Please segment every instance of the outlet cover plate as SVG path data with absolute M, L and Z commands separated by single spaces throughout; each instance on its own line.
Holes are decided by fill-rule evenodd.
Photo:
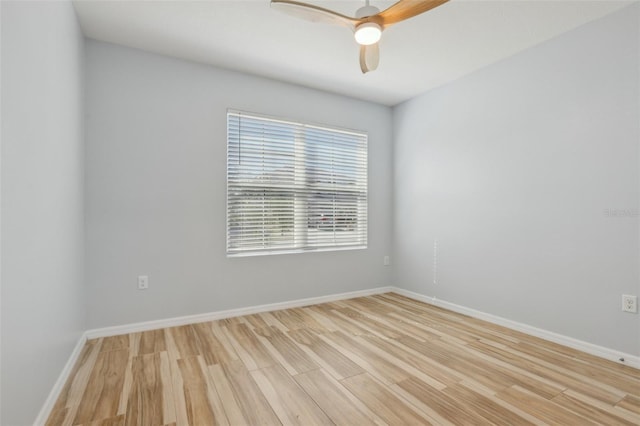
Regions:
M 622 295 L 622 311 L 627 312 L 633 313 L 637 313 L 637 296 L 633 295 Z
M 138 288 L 139 290 L 143 290 L 148 289 L 149 284 L 149 280 L 148 276 L 138 276 Z

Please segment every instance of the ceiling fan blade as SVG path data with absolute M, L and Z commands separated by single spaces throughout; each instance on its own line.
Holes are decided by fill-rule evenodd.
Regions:
M 430 10 L 445 3 L 450 0 L 401 0 L 396 3 L 375 16 L 381 18 L 381 25 L 385 27 L 410 18 Z
M 360 45 L 360 53 L 359 57 L 361 70 L 363 74 L 377 69 L 379 62 L 379 43 L 375 43 L 370 45 Z
M 271 0 L 271 7 L 283 12 L 308 21 L 325 23 L 353 28 L 359 20 L 338 13 L 318 6 L 290 0 Z

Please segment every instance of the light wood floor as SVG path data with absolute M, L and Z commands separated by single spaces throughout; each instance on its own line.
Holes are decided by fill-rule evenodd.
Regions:
M 606 361 L 581 352 L 390 293 L 381 295 L 88 341 L 50 417 L 48 425 L 229 425 L 328 424 L 358 425 L 373 424 L 408 425 L 418 424 L 499 425 L 543 424 L 581 425 L 602 424 L 640 425 L 640 370 Z

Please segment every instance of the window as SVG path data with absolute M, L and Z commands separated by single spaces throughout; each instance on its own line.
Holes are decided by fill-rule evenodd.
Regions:
M 227 156 L 227 252 L 229 256 L 306 251 L 366 248 L 367 242 L 367 134 L 279 120 L 230 110 L 227 116 L 228 149 Z

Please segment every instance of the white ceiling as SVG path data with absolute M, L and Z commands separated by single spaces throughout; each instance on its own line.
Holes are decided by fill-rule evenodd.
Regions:
M 387 29 L 380 43 L 381 57 L 379 70 L 364 75 L 359 71 L 358 48 L 349 29 L 300 20 L 269 8 L 269 0 L 147 1 L 114 1 L 75 0 L 74 4 L 83 32 L 87 37 L 189 60 L 205 63 L 389 105 L 396 104 L 610 13 L 633 2 L 611 0 L 597 1 L 575 0 L 453 0 L 437 8 Z M 352 16 L 365 1 L 329 1 L 309 0 L 309 2 Z M 383 10 L 395 2 L 372 0 L 372 4 Z

